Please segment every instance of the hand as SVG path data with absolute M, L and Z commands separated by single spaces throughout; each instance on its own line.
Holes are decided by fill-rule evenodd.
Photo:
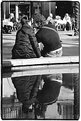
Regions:
M 40 42 L 39 45 L 40 51 L 43 50 L 44 46 L 43 43 Z
M 39 57 L 42 58 L 43 58 L 43 56 Z

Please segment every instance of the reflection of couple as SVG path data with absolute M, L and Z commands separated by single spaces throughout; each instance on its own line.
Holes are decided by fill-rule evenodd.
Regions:
M 55 103 L 58 97 L 60 90 L 61 85 L 61 81 L 60 82 L 56 80 L 60 80 L 62 79 L 61 74 L 60 76 L 58 75 L 46 75 L 44 76 L 32 76 L 20 77 L 12 78 L 12 81 L 16 89 L 17 97 L 22 104 L 23 115 L 24 114 L 25 114 L 23 118 L 22 116 L 21 118 L 32 119 L 45 118 L 44 115 L 45 117 L 45 112 L 47 108 L 47 106 L 52 104 Z M 59 78 L 61 79 L 58 79 Z
M 33 29 L 29 24 L 28 18 L 29 17 L 25 16 L 23 18 L 22 16 L 21 22 L 22 26 L 21 29 L 19 29 L 16 35 L 16 39 L 15 44 L 12 50 L 12 58 L 15 59 L 34 58 L 38 58 L 42 56 L 45 56 L 43 57 L 48 56 L 52 57 L 61 56 L 62 54 L 62 45 L 61 45 L 59 36 L 57 31 L 52 23 L 46 25 L 46 21 L 45 23 L 44 21 L 45 25 L 41 28 L 39 28 L 38 33 L 37 31 L 36 36 Z M 38 43 L 42 43 L 40 47 L 41 47 L 40 49 L 38 44 Z M 42 48 L 43 50 L 42 54 L 41 55 L 41 51 L 40 51 Z

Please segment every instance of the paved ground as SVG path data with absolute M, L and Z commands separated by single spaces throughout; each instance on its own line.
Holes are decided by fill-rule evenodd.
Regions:
M 79 37 L 77 36 L 73 36 L 73 31 L 67 31 L 69 32 L 65 31 L 66 32 L 62 31 L 59 31 L 60 39 L 62 40 L 63 52 L 63 56 L 78 56 L 79 54 Z M 11 51 L 15 41 L 15 34 L 17 33 L 13 32 L 12 34 L 3 34 L 2 39 L 2 58 L 5 59 L 10 59 L 11 57 Z
M 63 56 L 78 56 L 79 54 L 80 45 L 79 40 L 79 36 L 73 36 L 73 32 L 72 31 L 66 32 L 60 31 L 62 32 L 59 32 L 60 37 L 62 41 L 63 51 Z

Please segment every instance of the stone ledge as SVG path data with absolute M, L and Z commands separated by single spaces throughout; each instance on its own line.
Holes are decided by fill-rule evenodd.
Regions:
M 25 59 L 15 59 L 3 60 L 2 65 L 2 67 L 14 67 L 27 66 L 32 66 L 37 65 L 35 66 L 42 65 L 47 65 L 60 64 L 64 64 L 75 63 L 79 63 L 79 56 L 63 56 L 61 57 L 51 58 L 47 57 L 41 58 Z

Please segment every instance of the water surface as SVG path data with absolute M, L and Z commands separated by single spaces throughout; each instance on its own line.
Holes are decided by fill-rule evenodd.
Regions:
M 77 119 L 79 116 L 79 74 L 77 73 L 53 73 L 52 74 L 34 75 L 15 77 L 3 78 L 2 81 L 2 119 Z

